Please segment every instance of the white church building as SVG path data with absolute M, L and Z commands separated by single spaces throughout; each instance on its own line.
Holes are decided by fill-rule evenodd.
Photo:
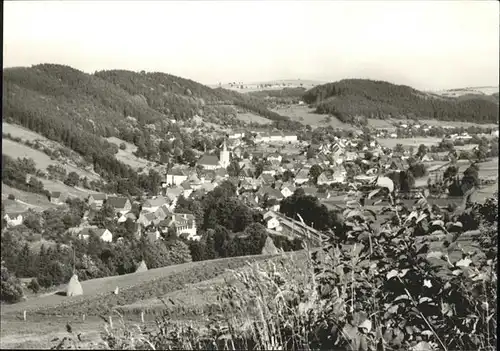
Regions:
M 226 142 L 225 139 L 223 143 L 223 148 L 220 152 L 219 158 L 214 155 L 204 155 L 198 160 L 197 165 L 201 166 L 205 169 L 210 170 L 214 170 L 222 168 L 227 168 L 230 163 L 230 153 L 227 149 Z

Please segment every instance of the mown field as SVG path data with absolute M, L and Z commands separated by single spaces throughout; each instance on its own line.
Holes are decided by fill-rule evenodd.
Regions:
M 4 205 L 7 212 L 20 212 L 28 210 L 30 207 L 36 211 L 42 211 L 49 208 L 57 206 L 53 204 L 43 195 L 27 192 L 13 188 L 7 185 L 2 183 L 2 201 Z M 15 200 L 9 200 L 8 197 L 9 193 L 15 196 Z
M 319 127 L 325 127 L 329 125 L 335 128 L 351 130 L 356 129 L 352 125 L 344 123 L 335 117 L 331 117 L 330 122 L 326 122 L 327 115 L 318 114 L 314 113 L 314 109 L 308 107 L 304 105 L 292 105 L 284 108 L 274 109 L 273 111 L 278 113 L 282 115 L 290 117 L 291 120 L 295 121 L 299 121 L 305 125 L 309 125 L 314 128 Z
M 18 348 L 49 347 L 55 345 L 49 340 L 66 335 L 66 323 L 70 323 L 76 331 L 83 333 L 85 340 L 95 340 L 105 323 L 99 316 L 113 316 L 113 320 L 119 323 L 119 316 L 112 310 L 116 310 L 123 315 L 126 321 L 140 322 L 140 312 L 144 310 L 146 323 L 151 322 L 168 308 L 172 314 L 172 318 L 178 320 L 194 319 L 199 320 L 200 316 L 199 312 L 216 303 L 215 285 L 224 283 L 229 270 L 240 269 L 251 263 L 272 258 L 267 255 L 258 255 L 189 263 L 155 269 L 142 273 L 95 279 L 81 282 L 85 295 L 71 298 L 54 294 L 41 294 L 21 303 L 3 306 L 1 311 L 2 329 L 0 338 L 1 348 Z M 178 305 L 163 305 L 159 298 L 170 299 L 178 303 Z M 22 321 L 22 314 L 27 310 L 27 322 Z M 111 294 L 118 285 L 120 291 L 118 295 Z M 82 318 L 85 313 L 85 322 Z
M 411 146 L 415 147 L 415 152 L 421 143 L 429 147 L 433 145 L 437 145 L 443 138 L 423 137 L 419 137 L 417 138 L 380 138 L 376 140 L 384 147 L 393 148 L 398 144 L 402 144 L 404 148 L 408 148 Z
M 91 192 L 92 191 L 80 188 L 71 187 L 58 180 L 51 180 L 38 177 L 34 177 L 43 183 L 45 189 L 52 192 L 57 191 L 66 193 L 72 197 L 77 197 L 81 199 L 86 199 Z
M 498 128 L 498 124 L 481 124 L 469 122 L 451 121 L 442 121 L 430 119 L 423 119 L 418 121 L 422 123 L 422 124 L 426 124 L 430 126 L 438 126 L 442 127 L 446 126 L 459 128 L 462 127 L 466 128 L 472 126 L 486 128 Z
M 14 305 L 10 305 L 2 307 L 2 316 L 11 315 L 18 315 L 24 311 L 45 315 L 92 315 L 98 315 L 111 311 L 114 307 L 164 295 L 170 292 L 178 290 L 188 284 L 192 284 L 213 278 L 223 273 L 228 269 L 235 269 L 243 266 L 247 263 L 265 259 L 271 256 L 258 255 L 188 263 L 160 268 L 137 274 L 131 274 L 95 279 L 81 282 L 85 295 L 74 297 L 66 297 L 55 294 L 33 298 Z M 117 296 L 112 293 L 117 286 L 121 290 Z
M 237 113 L 237 119 L 248 123 L 256 123 L 264 125 L 270 124 L 271 120 L 265 118 L 250 112 L 247 112 L 243 113 Z
M 53 160 L 47 155 L 41 151 L 29 147 L 23 144 L 8 139 L 2 138 L 2 153 L 15 159 L 20 158 L 30 158 L 34 160 L 37 169 L 46 170 L 49 165 L 59 165 L 66 169 L 66 173 L 72 172 L 76 172 L 82 177 L 86 176 L 89 180 L 95 180 L 99 179 L 99 176 L 95 174 L 66 163 L 57 160 Z
M 128 165 L 134 169 L 145 168 L 149 167 L 153 165 L 153 163 L 141 158 L 136 157 L 133 153 L 137 150 L 136 146 L 132 144 L 115 137 L 111 137 L 106 139 L 109 142 L 114 144 L 118 146 L 123 143 L 126 145 L 126 149 L 124 150 L 119 149 L 117 154 L 115 155 L 116 159 Z

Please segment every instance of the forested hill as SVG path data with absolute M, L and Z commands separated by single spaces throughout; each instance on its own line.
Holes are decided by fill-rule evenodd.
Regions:
M 222 124 L 243 123 L 236 118 L 237 110 L 248 110 L 275 121 L 273 125 L 288 128 L 295 126 L 289 119 L 268 110 L 262 100 L 246 97 L 238 93 L 212 89 L 196 82 L 160 73 L 138 73 L 123 71 L 112 71 L 87 74 L 67 66 L 52 64 L 43 64 L 35 66 L 3 69 L 3 120 L 20 125 L 62 144 L 78 153 L 107 181 L 114 184 L 125 179 L 129 180 L 125 187 L 132 188 L 138 184 L 138 175 L 128 166 L 116 159 L 118 147 L 105 141 L 102 137 L 116 136 L 137 146 L 142 156 L 153 162 L 173 155 L 178 148 L 166 140 L 167 135 L 181 137 L 186 142 L 184 146 L 191 151 L 192 146 L 176 124 L 171 123 L 170 119 L 183 120 L 198 115 L 204 120 Z
M 288 120 L 286 118 L 268 110 L 263 100 L 248 97 L 238 93 L 221 89 L 213 89 L 197 82 L 163 73 L 134 72 L 121 70 L 104 71 L 88 74 L 67 66 L 52 64 L 42 64 L 31 67 L 9 68 L 4 70 L 4 114 L 31 113 L 50 115 L 64 123 L 70 123 L 75 127 L 107 135 L 115 134 L 115 128 L 122 128 L 126 117 L 131 116 L 138 120 L 139 125 L 153 124 L 166 119 L 186 120 L 198 115 L 207 121 L 228 123 L 237 122 L 236 116 L 237 110 L 246 110 L 272 120 Z
M 238 110 L 250 111 L 256 114 L 274 121 L 288 120 L 288 118 L 268 110 L 265 104 L 262 100 L 248 97 L 240 93 L 220 88 L 214 89 L 191 80 L 159 72 L 149 73 L 143 72 L 139 73 L 119 70 L 96 72 L 96 76 L 114 84 L 125 90 L 130 94 L 144 101 L 150 107 L 163 114 L 182 120 L 198 115 L 212 122 L 230 122 Z
M 498 123 L 498 100 L 474 96 L 469 96 L 465 98 L 452 98 L 437 96 L 419 91 L 408 86 L 391 84 L 387 82 L 362 79 L 347 79 L 336 82 L 317 86 L 307 91 L 303 96 L 305 102 L 315 106 L 318 113 L 335 115 L 344 122 L 352 122 L 354 118 L 359 116 L 379 119 L 408 117 L 412 118 L 433 119 L 448 121 L 464 121 L 480 123 Z

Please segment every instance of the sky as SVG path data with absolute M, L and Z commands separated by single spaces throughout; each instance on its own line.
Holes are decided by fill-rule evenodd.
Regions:
M 499 86 L 499 2 L 494 0 L 456 1 L 270 1 L 255 0 L 247 1 L 4 1 L 3 67 L 26 66 L 42 63 L 64 64 L 89 73 L 107 69 L 159 71 L 195 80 L 205 84 L 227 83 L 232 81 L 249 83 L 285 79 L 332 81 L 348 78 L 363 78 L 384 80 L 425 90 L 435 90 L 476 86 Z

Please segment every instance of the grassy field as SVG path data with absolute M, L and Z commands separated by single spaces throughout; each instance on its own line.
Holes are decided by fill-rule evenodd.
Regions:
M 43 146 L 53 150 L 63 149 L 67 151 L 71 154 L 71 159 L 67 159 L 63 162 L 61 161 L 51 160 L 47 155 L 42 152 L 23 145 L 23 150 L 18 151 L 31 154 L 38 157 L 39 154 L 44 154 L 43 158 L 39 160 L 33 157 L 36 163 L 40 162 L 42 166 L 40 169 L 44 169 L 49 164 L 60 164 L 69 172 L 74 171 L 92 180 L 96 180 L 100 178 L 99 175 L 87 171 L 78 167 L 73 161 L 75 161 L 83 163 L 83 158 L 75 152 L 57 142 L 48 139 L 37 133 L 18 125 L 2 122 L 3 133 L 12 135 L 12 137 L 19 138 L 23 141 L 33 142 L 38 141 Z M 3 139 L 2 146 L 8 148 L 18 143 L 8 139 Z M 15 151 L 11 150 L 9 151 L 13 153 L 12 157 L 23 157 L 21 156 L 16 156 Z M 4 151 L 5 154 L 10 155 Z
M 396 130 L 396 127 L 393 126 L 392 121 L 393 120 L 387 120 L 377 119 L 367 118 L 368 126 L 377 129 L 385 129 L 389 131 Z
M 59 165 L 66 169 L 67 173 L 72 172 L 76 172 L 82 177 L 86 176 L 90 180 L 95 180 L 99 179 L 99 176 L 95 174 L 77 167 L 57 160 L 53 160 L 47 155 L 41 151 L 29 147 L 23 144 L 8 139 L 2 138 L 2 153 L 15 159 L 20 158 L 31 158 L 34 160 L 37 169 L 46 170 L 49 165 Z
M 83 287 L 84 295 L 75 297 L 66 297 L 55 294 L 33 298 L 14 305 L 10 305 L 2 307 L 2 317 L 6 315 L 18 315 L 25 310 L 31 313 L 47 315 L 76 315 L 80 316 L 84 313 L 88 315 L 99 315 L 110 311 L 117 306 L 131 304 L 138 301 L 154 298 L 181 289 L 186 285 L 196 283 L 213 278 L 223 273 L 228 269 L 235 269 L 243 266 L 248 262 L 252 262 L 268 258 L 271 256 L 259 255 L 257 256 L 250 256 L 189 263 L 150 270 L 139 274 L 131 274 L 95 279 L 81 282 Z M 119 295 L 111 294 L 117 286 L 120 290 Z
M 116 159 L 126 164 L 135 169 L 151 167 L 153 163 L 141 158 L 136 157 L 133 153 L 137 150 L 136 146 L 132 144 L 115 137 L 111 137 L 106 139 L 109 142 L 114 144 L 118 146 L 123 143 L 126 145 L 126 149 L 124 150 L 119 149 L 117 154 L 115 155 Z
M 437 145 L 443 138 L 423 137 L 419 137 L 417 138 L 383 138 L 377 139 L 380 144 L 384 147 L 393 148 L 398 144 L 402 144 L 404 148 L 408 148 L 411 146 L 415 147 L 415 152 L 421 143 L 427 146 Z
M 305 125 L 309 124 L 312 127 L 325 127 L 329 125 L 335 128 L 352 130 L 356 128 L 348 124 L 342 122 L 335 117 L 331 117 L 331 121 L 328 123 L 324 120 L 328 116 L 314 113 L 314 109 L 309 108 L 308 106 L 300 105 L 291 106 L 273 110 L 274 111 L 282 115 L 290 117 L 294 121 L 299 121 Z
M 52 141 L 35 132 L 18 125 L 12 124 L 6 122 L 2 122 L 2 132 L 6 134 L 11 134 L 13 137 L 20 138 L 24 141 L 32 141 L 30 142 L 39 141 L 45 145 L 49 143 L 59 144 Z
M 429 120 L 431 119 L 427 120 L 418 120 L 422 123 L 424 123 L 430 126 L 439 126 L 443 127 L 445 126 L 454 127 L 458 127 L 456 128 L 462 127 L 466 128 L 472 126 L 486 128 L 498 128 L 498 124 L 481 124 L 468 122 L 450 121 Z
M 189 319 L 188 315 L 192 315 L 199 320 L 198 311 L 216 303 L 216 295 L 213 286 L 217 284 L 223 284 L 228 276 L 227 270 L 240 269 L 249 263 L 267 259 L 272 256 L 258 255 L 189 263 L 155 269 L 142 273 L 96 279 L 82 282 L 83 291 L 85 295 L 71 298 L 54 294 L 41 294 L 18 304 L 2 306 L 1 315 L 2 325 L 0 339 L 1 349 L 42 347 L 47 348 L 55 344 L 50 342 L 53 338 L 65 336 L 66 323 L 70 323 L 75 331 L 84 335 L 86 341 L 96 340 L 105 323 L 99 315 L 114 315 L 113 320 L 118 322 L 119 316 L 112 311 L 116 309 L 123 315 L 126 322 L 140 322 L 140 311 L 145 311 L 145 321 L 150 323 L 167 308 L 176 315 L 171 316 L 178 321 Z M 160 302 L 159 297 L 173 300 L 184 305 L 183 309 L 174 306 L 166 307 Z M 23 310 L 27 310 L 27 322 L 22 321 Z M 121 289 L 119 295 L 111 294 L 117 286 Z M 87 315 L 84 322 L 82 314 Z
M 258 123 L 264 125 L 269 124 L 272 122 L 270 120 L 255 114 L 248 112 L 244 113 L 238 113 L 237 115 L 237 119 L 243 121 L 243 122 L 254 123 Z
M 2 201 L 4 205 L 7 212 L 20 212 L 25 211 L 31 208 L 37 211 L 42 211 L 49 208 L 55 207 L 57 205 L 52 204 L 44 195 L 36 194 L 23 191 L 10 187 L 5 184 L 2 184 Z M 13 194 L 15 196 L 15 200 L 9 200 L 8 197 L 9 194 Z
M 34 177 L 43 183 L 45 189 L 52 192 L 55 191 L 64 192 L 73 197 L 77 197 L 83 199 L 87 198 L 91 192 L 90 190 L 80 189 L 82 188 L 77 189 L 73 187 L 68 186 L 62 182 L 58 180 L 51 180 L 43 178 Z

